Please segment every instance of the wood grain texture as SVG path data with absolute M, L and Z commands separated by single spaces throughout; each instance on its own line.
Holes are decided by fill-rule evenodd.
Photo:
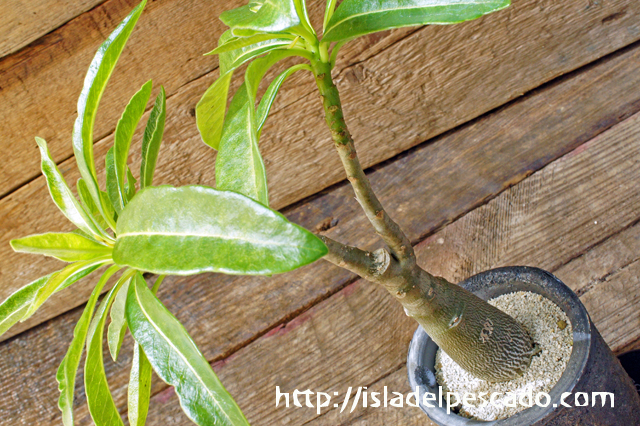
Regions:
M 365 166 L 374 165 L 424 140 L 485 112 L 551 78 L 632 40 L 634 23 L 620 20 L 625 36 L 613 37 L 616 28 L 602 24 L 602 15 L 617 4 L 583 10 L 571 2 L 541 11 L 539 2 L 522 1 L 515 6 L 507 19 L 489 18 L 456 27 L 426 27 L 414 33 L 387 33 L 368 40 L 374 45 L 355 44 L 344 55 L 352 62 L 338 77 L 346 99 L 345 103 Z M 297 99 L 312 83 L 307 80 L 307 85 L 284 91 L 277 104 L 274 116 L 267 122 L 262 147 L 270 183 L 272 205 L 279 208 L 297 201 L 343 179 L 343 173 L 323 125 L 317 95 L 309 94 Z M 50 202 L 42 178 L 37 178 L 0 201 L 0 298 L 4 298 L 21 286 L 54 269 L 59 262 L 12 253 L 8 245 L 10 239 L 41 232 L 68 230 L 68 225 Z M 216 71 L 179 88 L 168 100 L 168 119 L 165 142 L 158 162 L 157 183 L 187 184 L 192 183 L 213 184 L 213 152 L 201 143 L 194 124 L 193 107 L 215 75 Z M 567 133 L 571 143 L 580 142 L 629 113 L 637 110 L 637 73 L 613 67 L 606 78 L 631 79 L 621 87 L 612 86 L 616 95 L 609 98 L 595 91 L 591 94 L 617 111 L 601 114 L 598 106 L 578 114 L 593 114 L 587 126 L 576 120 L 573 131 Z M 61 295 L 25 327 L 38 323 L 85 301 L 89 292 L 86 288 L 70 297 Z M 151 4 L 140 38 L 146 35 L 145 25 L 154 28 L 167 11 Z M 542 18 L 556 39 L 538 45 L 533 36 Z M 99 170 L 103 169 L 103 155 L 113 139 L 108 136 L 95 145 Z M 79 175 L 71 158 L 60 165 L 70 183 Z M 526 143 L 531 134 L 509 125 L 508 136 Z M 597 42 L 593 49 L 584 50 L 576 47 L 595 34 Z M 566 119 L 577 112 L 571 104 L 555 112 Z M 137 141 L 131 161 L 136 165 L 139 158 Z M 540 162 L 548 161 L 557 153 L 553 150 L 549 157 L 542 156 Z M 565 20 L 556 23 L 560 6 Z M 125 69 L 117 74 L 128 84 Z M 520 157 L 524 163 L 517 166 L 526 168 L 527 158 Z M 59 143 L 60 147 L 70 148 L 70 143 Z M 454 200 L 451 209 L 459 212 Z M 623 16 L 633 15 L 632 8 Z M 123 65 L 131 60 L 123 57 Z M 450 63 L 461 64 L 452 69 Z
M 4 0 L 0 5 L 0 58 L 18 50 L 41 37 L 79 15 L 106 0 L 38 0 L 26 2 L 22 0 Z
M 108 35 L 136 4 L 139 0 L 108 0 L 42 38 L 31 46 L 0 60 L 0 110 L 5 118 L 0 139 L 0 154 L 11 156 L 13 161 L 0 163 L 0 196 L 4 196 L 39 175 L 39 162 L 33 142 L 35 135 L 48 140 L 53 158 L 60 162 L 72 155 L 71 140 L 72 126 L 76 116 L 76 105 L 86 71 L 96 50 Z M 148 79 L 165 86 L 168 96 L 172 96 L 183 86 L 217 69 L 217 57 L 202 55 L 216 45 L 218 36 L 227 28 L 217 19 L 222 11 L 243 5 L 245 0 L 227 0 L 220 2 L 201 0 L 166 0 L 159 2 L 149 2 L 120 59 L 119 64 L 101 102 L 101 106 L 96 122 L 94 137 L 98 140 L 112 133 L 124 107 L 131 96 Z M 341 63 L 358 62 L 371 56 L 413 31 L 400 30 L 365 38 L 345 49 L 347 60 Z M 310 12 L 315 19 L 322 14 L 323 1 L 310 2 Z M 192 99 L 183 107 L 188 111 L 194 108 L 198 99 Z M 195 135 L 196 129 L 192 120 L 181 121 L 181 126 L 191 126 Z M 310 90 L 296 92 L 296 99 Z
M 609 234 L 618 232 L 639 219 L 640 188 L 629 188 L 640 176 L 640 113 L 554 162 L 416 246 L 419 262 L 435 273 L 441 272 L 448 279 L 464 278 L 475 272 L 468 264 L 473 263 L 489 268 L 505 264 L 527 264 L 553 270 L 588 250 Z M 389 297 L 383 289 L 363 281 L 357 281 L 305 312 L 283 327 L 260 338 L 214 366 L 227 388 L 234 396 L 253 425 L 304 424 L 317 418 L 317 413 L 310 409 L 274 409 L 275 385 L 286 391 L 310 389 L 344 394 L 347 386 L 368 386 L 398 370 L 405 363 L 408 345 L 416 326 Z M 582 296 L 592 319 L 614 351 L 640 336 L 638 261 L 607 278 Z M 181 416 L 176 397 L 161 393 L 154 397 L 155 409 L 150 414 L 149 425 L 166 424 L 166 418 L 177 419 Z M 596 231 L 584 232 L 594 214 L 606 222 Z M 453 255 L 448 246 L 452 241 L 466 241 Z M 379 413 L 366 424 L 389 424 Z M 573 277 L 564 276 L 569 287 L 576 287 Z M 548 238 L 550 233 L 559 235 L 554 239 Z M 523 238 L 531 244 L 521 244 Z M 185 424 L 181 419 L 173 424 Z M 492 233 L 494 238 L 482 237 Z M 320 424 L 336 424 L 329 421 Z
M 579 145 L 633 110 L 632 98 L 625 97 L 635 86 L 624 86 L 637 68 L 635 48 L 574 76 L 535 92 L 508 106 L 443 137 L 410 152 L 370 173 L 372 184 L 397 221 L 405 227 L 411 239 L 415 241 L 477 206 Z M 290 330 L 300 319 L 287 326 L 280 326 L 353 280 L 353 276 L 322 261 L 292 273 L 270 278 L 233 277 L 209 274 L 187 278 L 168 278 L 160 292 L 160 297 L 188 329 L 209 360 L 225 359 L 271 329 L 273 334 Z M 77 309 L 10 340 L 0 346 L 0 397 L 0 418 L 14 424 L 19 422 L 44 424 L 57 423 L 55 371 L 63 356 L 79 313 Z M 338 219 L 338 225 L 327 232 L 334 238 L 369 248 L 377 247 L 379 243 L 365 222 L 348 186 L 340 185 L 284 212 L 292 219 L 311 229 L 328 218 Z M 130 347 L 124 347 L 117 367 L 107 360 L 108 375 L 118 406 L 124 407 Z M 89 424 L 79 378 L 76 413 L 84 424 Z M 576 253 L 564 253 L 566 259 L 577 256 L 595 243 L 588 242 Z M 172 393 L 164 390 L 156 399 L 159 404 Z M 457 257 L 441 254 L 443 263 L 455 261 Z M 385 306 L 394 306 L 383 293 L 380 302 Z M 163 385 L 154 381 L 154 392 L 162 391 Z M 16 380 L 26 384 L 18 389 L 14 385 Z M 396 350 L 405 350 L 406 338 Z M 381 317 L 371 321 L 377 324 L 386 321 Z M 407 184 L 405 191 L 398 191 L 398 185 Z M 289 346 L 290 353 L 295 354 L 297 346 Z M 230 376 L 225 385 L 237 380 Z M 33 353 L 45 354 L 36 360 Z

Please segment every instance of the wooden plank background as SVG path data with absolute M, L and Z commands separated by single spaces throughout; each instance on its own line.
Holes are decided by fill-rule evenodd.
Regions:
M 416 245 L 421 263 L 429 270 L 455 282 L 489 267 L 525 263 L 551 270 L 578 292 L 608 343 L 617 351 L 640 346 L 638 262 L 640 243 L 640 114 L 640 4 L 631 0 L 591 1 L 514 0 L 511 8 L 462 25 L 405 29 L 373 35 L 345 46 L 335 73 L 348 119 L 374 188 Z M 253 424 L 423 424 L 424 418 L 417 409 L 393 410 L 359 409 L 348 415 L 332 409 L 318 416 L 314 409 L 274 409 L 274 386 L 290 392 L 295 388 L 345 392 L 347 386 L 387 387 L 407 392 L 405 358 L 414 323 L 378 288 L 322 261 L 294 272 L 270 278 L 214 275 L 166 279 L 159 297 L 185 325 Z M 57 261 L 12 253 L 7 241 L 26 234 L 71 229 L 47 196 L 33 136 L 46 137 L 65 177 L 72 183 L 79 177 L 69 143 L 76 102 L 85 71 L 97 46 L 135 4 L 135 0 L 33 1 L 3 3 L 0 10 L 0 106 L 2 114 L 0 181 L 0 300 L 35 278 L 61 266 Z M 224 29 L 215 16 L 245 1 L 157 0 L 149 4 L 121 59 L 101 105 L 95 133 L 99 172 L 117 119 L 129 96 L 150 77 L 168 90 L 167 128 L 156 183 L 213 183 L 214 153 L 199 141 L 193 113 L 196 102 L 217 75 L 216 58 L 203 57 Z M 331 218 L 339 222 L 326 233 L 339 240 L 373 249 L 380 244 L 360 213 L 323 125 L 320 104 L 310 77 L 298 74 L 288 82 L 278 99 L 261 141 L 274 206 L 310 230 Z M 53 297 L 35 317 L 4 335 L 0 350 L 0 424 L 59 424 L 55 373 L 95 278 Z M 171 389 L 154 378 L 150 424 L 188 424 Z M 126 388 L 131 341 L 129 336 L 118 364 L 106 360 L 108 378 L 118 406 L 126 417 Z M 79 424 L 91 424 L 79 376 L 76 399 Z M 308 1 L 315 26 L 320 22 L 324 1 Z

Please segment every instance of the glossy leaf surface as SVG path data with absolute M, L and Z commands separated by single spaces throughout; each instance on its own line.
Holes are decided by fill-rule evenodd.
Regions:
M 268 202 L 268 194 L 265 167 L 258 148 L 258 143 L 255 125 L 254 110 L 254 104 L 249 99 L 245 83 L 236 93 L 232 101 L 225 121 L 215 169 L 217 189 L 234 191 L 245 195 L 267 206 Z
M 80 204 L 71 191 L 56 164 L 52 158 L 48 149 L 46 142 L 40 138 L 35 138 L 40 150 L 42 163 L 41 164 L 43 175 L 45 176 L 51 197 L 62 213 L 75 225 L 80 229 L 88 234 L 96 236 L 100 238 L 104 238 L 104 234 L 97 224 L 93 220 Z
M 245 196 L 229 191 L 221 191 L 202 186 L 170 187 L 148 187 L 139 193 L 126 207 L 118 221 L 118 236 L 113 255 L 116 263 L 137 269 L 162 274 L 185 275 L 209 271 L 236 274 L 271 274 L 285 272 L 309 263 L 325 255 L 328 249 L 318 237 L 288 220 L 280 214 Z
M 143 188 L 152 184 L 154 174 L 159 151 L 162 141 L 166 116 L 166 94 L 164 89 L 161 85 L 160 92 L 156 99 L 148 120 L 143 137 L 142 146 L 142 155 L 140 175 L 140 187 Z
M 300 64 L 289 68 L 277 76 L 272 82 L 261 99 L 256 114 L 255 124 L 257 133 L 259 135 L 277 95 L 280 88 L 286 79 L 294 73 L 300 70 L 307 69 L 310 67 L 306 64 Z
M 151 392 L 152 367 L 140 345 L 136 343 L 134 349 L 129 382 L 128 387 L 128 417 L 130 426 L 144 426 L 148 412 Z
M 147 1 L 143 0 L 121 23 L 110 35 L 97 51 L 91 63 L 85 79 L 82 91 L 78 101 L 78 116 L 75 122 L 73 132 L 73 145 L 75 158 L 82 177 L 85 181 L 90 193 L 96 204 L 105 215 L 106 208 L 98 186 L 93 151 L 93 130 L 95 118 L 100 100 L 109 79 L 115 67 L 117 61 Z
M 31 316 L 53 293 L 61 290 L 67 287 L 104 265 L 109 263 L 113 263 L 110 255 L 84 261 L 80 261 L 69 265 L 62 270 L 52 275 L 44 286 L 38 290 L 23 319 L 24 320 Z
M 87 353 L 84 372 L 85 386 L 85 391 L 90 414 L 96 426 L 114 426 L 123 425 L 120 415 L 114 402 L 109 389 L 104 368 L 103 349 L 103 342 L 104 328 L 108 311 L 118 291 L 121 287 L 123 281 L 119 281 L 117 285 L 113 287 L 102 301 L 89 327 L 87 345 Z
M 510 0 L 377 0 L 373 1 L 351 0 L 344 0 L 337 8 L 329 21 L 323 38 L 324 42 L 334 42 L 353 38 L 367 34 L 393 28 L 429 24 L 453 24 L 478 18 L 486 14 L 505 8 L 510 4 Z
M 145 354 L 141 346 L 136 342 L 134 345 L 134 350 L 128 389 L 128 417 L 130 425 L 139 426 L 144 426 L 148 412 L 151 393 L 152 367 Z M 151 291 L 155 296 L 160 285 L 166 276 L 160 275 L 156 280 Z M 123 293 L 124 287 L 121 291 Z
M 66 262 L 71 262 L 83 260 L 88 260 L 98 257 L 111 254 L 111 248 L 76 233 L 48 233 L 46 234 L 34 235 L 11 241 L 11 245 L 14 251 L 26 253 L 40 254 L 53 257 Z
M 127 322 L 136 341 L 140 344 L 157 375 L 169 385 L 174 386 L 185 414 L 198 425 L 235 426 L 248 426 L 246 419 L 235 402 L 225 389 L 180 322 L 173 316 L 153 294 L 139 273 L 130 285 L 127 299 L 126 312 Z
M 105 229 L 109 226 L 92 197 L 84 180 L 81 177 L 77 182 L 76 187 L 81 203 L 87 213 L 89 213 L 96 223 L 100 228 Z M 110 218 L 113 218 L 113 214 L 111 214 Z
M 14 292 L 4 301 L 0 305 L 0 335 L 1 335 L 23 318 L 34 298 L 38 290 L 43 287 L 51 276 L 51 274 L 40 278 Z
M 207 90 L 196 106 L 196 121 L 199 132 L 203 141 L 212 148 L 217 150 L 219 146 L 225 115 L 228 94 L 230 82 L 234 71 L 228 71 L 215 81 Z
M 58 403 L 59 407 L 62 412 L 62 418 L 64 426 L 73 426 L 73 404 L 75 384 L 75 379 L 91 321 L 97 300 L 104 286 L 108 280 L 119 268 L 115 266 L 111 266 L 103 275 L 92 292 L 83 312 L 74 329 L 74 336 L 69 348 L 57 372 L 56 378 L 59 385 L 60 395 Z
M 105 164 L 106 186 L 108 198 L 110 204 L 116 213 L 116 215 L 119 215 L 122 209 L 120 201 L 120 197 L 126 196 L 121 193 L 117 178 L 115 163 L 115 156 L 114 149 L 112 146 L 108 151 L 105 158 Z
M 282 54 L 282 58 L 304 53 L 301 49 L 282 49 L 290 45 L 291 40 L 287 38 L 279 38 L 263 41 L 231 51 L 219 53 L 220 76 L 207 90 L 196 106 L 196 123 L 202 139 L 205 143 L 214 149 L 218 150 L 224 122 L 230 83 L 235 69 L 247 62 L 265 53 L 287 52 Z M 227 31 L 220 36 L 219 47 L 236 39 Z
M 115 362 L 117 360 L 126 331 L 127 328 L 125 316 L 125 306 L 128 288 L 130 281 L 130 276 L 124 275 L 120 279 L 124 282 L 116 284 L 122 287 L 120 289 L 117 293 L 111 308 L 110 315 L 111 321 L 108 328 L 107 337 L 108 345 L 111 357 Z
M 233 38 L 208 53 L 208 55 L 218 54 L 235 50 L 251 46 L 261 42 L 270 41 L 275 39 L 279 39 L 279 44 L 284 45 L 288 45 L 293 41 L 295 37 L 291 35 L 279 34 L 258 34 L 247 37 Z
M 135 93 L 127 105 L 117 125 L 115 132 L 113 150 L 114 170 L 119 192 L 117 190 L 119 207 L 120 211 L 125 206 L 128 201 L 125 185 L 126 176 L 128 168 L 127 161 L 133 136 L 137 126 L 144 112 L 152 90 L 152 84 L 151 80 L 142 86 L 140 90 Z
M 226 25 L 230 27 L 234 36 L 249 36 L 258 33 L 267 33 L 288 32 L 296 34 L 306 34 L 307 30 L 304 28 L 296 10 L 296 6 L 294 0 L 260 0 L 256 1 L 252 1 L 248 4 L 241 7 L 223 12 L 220 16 L 220 20 Z

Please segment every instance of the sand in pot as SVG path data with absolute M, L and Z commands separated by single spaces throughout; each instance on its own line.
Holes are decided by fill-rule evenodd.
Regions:
M 571 324 L 563 311 L 551 301 L 535 293 L 521 291 L 500 296 L 488 302 L 515 318 L 528 330 L 534 341 L 541 347 L 541 352 L 533 357 L 531 365 L 522 377 L 507 382 L 492 383 L 479 379 L 462 369 L 442 351 L 438 350 L 436 357 L 436 375 L 438 382 L 443 388 L 443 392 L 455 392 L 462 400 L 465 392 L 475 396 L 476 400 L 461 401 L 460 415 L 480 420 L 494 420 L 506 418 L 529 407 L 520 403 L 521 398 L 525 404 L 535 404 L 536 394 L 540 392 L 548 393 L 560 378 L 571 355 L 573 341 Z M 493 392 L 498 392 L 499 397 L 493 397 L 493 403 L 488 403 Z M 544 396 L 539 399 L 543 405 L 549 402 Z M 480 397 L 484 398 L 487 402 L 482 401 Z

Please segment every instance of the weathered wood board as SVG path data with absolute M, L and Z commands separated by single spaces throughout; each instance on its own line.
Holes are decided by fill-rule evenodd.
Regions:
M 530 95 L 461 129 L 409 153 L 370 174 L 374 186 L 414 241 L 451 221 L 570 150 L 629 114 L 630 104 L 617 104 L 622 95 L 614 89 L 625 79 L 636 54 L 635 50 L 630 50 L 598 65 Z M 319 263 L 295 273 L 266 279 L 226 277 L 210 275 L 167 281 L 160 294 L 171 310 L 183 321 L 210 360 L 224 359 L 275 326 L 291 319 L 350 282 L 352 276 L 332 267 Z M 0 347 L 0 370 L 7 372 L 0 384 L 0 394 L 8 396 L 7 418 L 13 421 L 40 421 L 57 416 L 54 372 L 66 349 L 66 345 L 79 312 L 75 311 L 15 338 Z M 376 243 L 350 195 L 350 187 L 339 186 L 287 212 L 291 218 L 311 228 L 330 215 L 340 219 L 338 226 L 328 231 L 334 238 L 372 248 Z M 117 368 L 107 361 L 110 383 L 119 405 L 124 408 L 128 354 L 124 354 Z M 578 248 L 571 246 L 572 253 L 558 253 L 554 259 L 574 257 L 599 240 L 590 240 Z M 303 316 L 276 332 L 281 334 L 307 318 Z M 411 189 L 405 193 L 397 190 L 398 182 L 408 182 Z M 88 424 L 86 408 L 80 405 L 76 413 Z M 26 386 L 15 390 L 12 385 L 18 377 L 25 380 Z M 395 353 L 406 350 L 406 339 L 400 339 Z M 47 351 L 46 360 L 34 359 L 31 354 Z M 382 293 L 378 301 L 385 306 L 392 305 Z M 266 300 L 254 297 L 256 288 L 260 288 Z M 424 242 L 447 248 L 436 239 Z M 445 251 L 441 262 L 453 261 Z M 155 381 L 154 392 L 164 387 Z M 573 122 L 571 117 L 581 117 L 581 122 Z M 633 211 L 635 205 L 627 203 L 626 208 Z M 157 400 L 171 395 L 165 391 Z M 226 383 L 237 380 L 230 375 Z M 583 133 L 576 132 L 579 123 Z M 608 94 L 600 99 L 597 94 Z M 77 400 L 82 402 L 82 391 Z M 456 168 L 461 162 L 465 168 Z
M 475 272 L 475 265 L 483 269 L 507 264 L 526 264 L 554 270 L 587 252 L 610 234 L 625 235 L 624 229 L 635 224 L 640 216 L 640 188 L 634 184 L 640 176 L 640 113 L 554 162 L 432 236 L 417 246 L 420 265 L 451 280 L 465 277 Z M 363 281 L 358 281 L 311 308 L 286 325 L 258 339 L 221 362 L 214 364 L 227 389 L 234 395 L 251 423 L 256 425 L 303 424 L 318 416 L 313 409 L 274 409 L 276 384 L 285 392 L 308 389 L 345 394 L 347 386 L 368 386 L 398 370 L 406 360 L 407 347 L 416 326 L 382 288 Z M 597 327 L 614 350 L 640 337 L 640 298 L 637 274 L 640 262 L 636 261 L 606 274 L 581 297 Z M 157 402 L 150 415 L 149 425 L 160 425 L 181 415 L 177 397 L 162 393 L 154 398 Z M 564 280 L 572 289 L 582 287 L 566 272 L 571 269 L 566 266 Z M 640 239 L 626 238 L 636 244 L 635 249 L 640 249 Z M 595 220 L 601 226 L 596 230 L 590 229 Z
M 27 2 L 22 0 L 4 0 L 0 5 L 0 58 L 16 51 L 36 40 L 70 20 L 106 0 L 36 0 Z
M 451 27 L 426 27 L 384 49 L 385 44 L 398 38 L 396 32 L 386 35 L 368 50 L 361 45 L 355 46 L 351 56 L 363 59 L 338 75 L 365 166 L 374 165 L 428 138 L 485 112 L 551 78 L 578 66 L 633 40 L 635 21 L 623 19 L 636 13 L 629 7 L 620 20 L 625 36 L 613 37 L 609 33 L 617 29 L 602 22 L 609 10 L 598 6 L 584 11 L 572 3 L 562 5 L 565 20 L 562 24 L 549 15 L 546 25 L 564 43 L 548 42 L 538 45 L 532 35 L 549 9 L 539 11 L 540 4 L 522 1 L 515 5 L 509 19 L 502 21 L 479 20 L 461 26 L 454 32 Z M 343 173 L 324 129 L 315 93 L 297 100 L 302 89 L 284 94 L 279 108 L 267 124 L 262 145 L 271 188 L 272 204 L 279 208 L 304 198 L 342 179 Z M 0 201 L 0 298 L 4 298 L 17 288 L 52 270 L 60 263 L 12 253 L 7 243 L 10 239 L 34 233 L 68 229 L 68 225 L 48 200 L 43 178 L 37 178 Z M 213 184 L 213 153 L 201 143 L 194 126 L 193 107 L 216 73 L 197 79 L 178 89 L 168 102 L 170 110 L 166 141 L 159 164 L 158 182 L 178 184 L 195 183 Z M 29 324 L 37 323 L 86 300 L 86 291 L 71 301 L 62 296 Z M 578 48 L 585 33 L 590 37 L 601 32 L 595 48 L 585 50 Z M 72 159 L 60 165 L 70 182 L 75 182 L 78 176 Z M 111 140 L 110 136 L 97 143 L 96 150 L 99 166 Z M 478 37 L 487 26 L 499 43 L 492 41 L 488 50 L 489 36 Z M 617 118 L 610 116 L 594 123 L 596 129 Z M 622 103 L 627 110 L 635 108 L 636 98 Z M 453 70 L 447 63 L 461 63 L 460 70 Z M 620 92 L 624 96 L 636 94 L 633 89 Z M 162 14 L 151 7 L 148 15 Z M 472 85 L 472 81 L 483 81 L 481 85 Z

